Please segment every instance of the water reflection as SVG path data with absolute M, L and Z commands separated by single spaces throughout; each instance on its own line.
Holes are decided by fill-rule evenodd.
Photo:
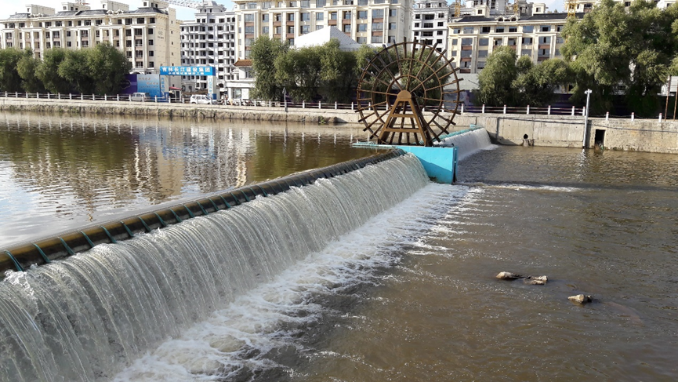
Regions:
M 354 135 L 362 134 L 358 129 L 295 125 L 277 125 L 262 123 L 163 120 L 116 118 L 101 119 L 9 114 L 0 117 L 0 212 L 4 222 L 0 228 L 0 247 L 91 223 L 101 222 L 165 202 L 179 200 L 288 174 L 294 172 L 331 164 L 371 154 L 368 150 L 350 148 L 350 142 Z

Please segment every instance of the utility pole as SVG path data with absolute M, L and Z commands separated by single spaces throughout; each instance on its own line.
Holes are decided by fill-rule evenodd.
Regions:
M 668 119 L 667 118 L 668 107 L 669 103 L 669 99 L 671 92 L 671 84 L 672 76 L 669 75 L 667 90 L 666 102 L 664 116 L 664 120 Z
M 590 97 L 592 90 L 588 88 L 585 92 L 586 96 L 587 96 L 586 101 L 586 105 L 585 116 L 583 134 L 582 147 L 586 149 L 586 141 L 588 126 L 589 105 Z

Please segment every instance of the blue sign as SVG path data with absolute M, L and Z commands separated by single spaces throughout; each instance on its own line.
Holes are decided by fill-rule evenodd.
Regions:
M 209 66 L 160 66 L 160 75 L 176 75 L 183 76 L 188 75 L 211 76 L 215 75 L 214 67 Z

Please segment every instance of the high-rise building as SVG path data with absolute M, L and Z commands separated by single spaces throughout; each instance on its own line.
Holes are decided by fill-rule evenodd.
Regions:
M 402 41 L 411 36 L 412 14 L 412 0 L 317 0 L 285 1 L 235 0 L 236 30 L 236 67 L 240 68 L 238 78 L 233 80 L 233 98 L 249 98 L 249 89 L 253 87 L 253 79 L 250 74 L 251 62 L 249 58 L 251 46 L 258 37 L 264 35 L 283 41 L 294 47 L 296 38 L 316 30 L 334 26 L 359 43 L 375 46 Z
M 236 75 L 235 60 L 235 12 L 227 10 L 224 6 L 209 0 L 197 9 L 194 21 L 184 21 L 181 26 L 181 66 L 211 66 L 215 68 L 215 79 L 221 96 L 226 93 L 226 82 L 234 79 Z M 189 92 L 199 91 L 208 87 L 207 77 L 202 76 L 182 76 L 182 90 Z
M 26 5 L 26 12 L 12 14 L 8 19 L 0 20 L 2 48 L 15 47 L 21 49 L 32 49 L 35 57 L 40 58 L 46 50 L 53 48 L 80 49 L 94 46 L 106 41 L 123 52 L 131 63 L 133 71 L 141 73 L 157 73 L 160 66 L 169 65 L 178 65 L 180 61 L 179 23 L 176 19 L 176 11 L 168 6 L 167 2 L 160 0 L 143 0 L 142 7 L 131 11 L 127 4 L 106 0 L 102 0 L 100 9 L 92 9 L 82 2 L 64 2 L 58 12 L 53 8 L 37 5 Z
M 516 51 L 518 57 L 529 56 L 535 64 L 550 58 L 561 58 L 560 49 L 564 42 L 561 33 L 567 21 L 567 13 L 549 13 L 547 14 L 536 14 L 529 16 L 516 16 L 510 15 L 493 17 L 477 16 L 464 16 L 453 20 L 450 24 L 450 39 L 449 43 L 450 59 L 456 67 L 460 68 L 460 73 L 476 73 L 484 68 L 488 57 L 498 46 L 508 46 Z M 582 17 L 584 13 L 577 13 L 576 17 Z
M 447 48 L 448 26 L 449 9 L 446 0 L 415 0 L 413 15 L 412 38 L 428 45 L 432 45 L 437 44 L 436 49 L 441 51 Z

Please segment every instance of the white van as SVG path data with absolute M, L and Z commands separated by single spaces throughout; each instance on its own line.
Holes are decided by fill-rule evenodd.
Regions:
M 189 103 L 192 104 L 217 104 L 216 100 L 212 99 L 205 95 L 191 95 Z
M 130 95 L 130 101 L 140 102 L 144 102 L 148 100 L 149 98 L 148 94 L 143 92 L 136 92 Z

